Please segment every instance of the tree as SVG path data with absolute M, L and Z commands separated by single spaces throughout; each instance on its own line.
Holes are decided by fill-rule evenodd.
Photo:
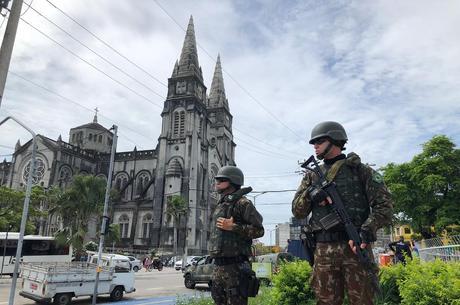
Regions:
M 460 206 L 459 202 L 460 194 L 460 150 L 455 148 L 455 144 L 447 137 L 443 135 L 434 137 L 423 145 L 423 151 L 414 157 L 410 162 L 399 164 L 390 163 L 384 169 L 384 178 L 393 196 L 395 203 L 395 213 L 399 213 L 416 231 L 421 233 L 425 238 L 430 236 L 431 227 L 435 228 L 437 234 L 447 227 L 460 224 Z
M 105 194 L 106 182 L 104 179 L 92 176 L 75 176 L 71 186 L 62 194 L 53 211 L 59 214 L 63 221 L 64 228 L 56 232 L 55 236 L 58 243 L 72 245 L 76 254 L 77 261 L 83 252 L 83 247 L 88 228 L 88 222 L 91 217 L 98 216 L 102 216 L 102 212 Z
M 113 223 L 109 225 L 105 236 L 105 242 L 106 246 L 112 246 L 117 243 L 120 242 L 121 238 L 121 236 L 120 225 L 118 224 Z
M 0 231 L 6 231 L 11 224 L 12 227 L 10 231 L 19 232 L 22 216 L 23 204 L 25 196 L 25 190 L 16 190 L 2 186 L 0 189 Z M 36 230 L 36 225 L 34 220 L 41 217 L 46 216 L 46 212 L 40 211 L 40 203 L 42 200 L 46 200 L 46 193 L 44 188 L 39 186 L 33 186 L 31 194 L 28 216 L 28 220 L 26 224 L 26 234 L 34 234 Z
M 177 228 L 179 224 L 180 216 L 187 213 L 188 208 L 186 204 L 186 200 L 182 197 L 178 195 L 174 195 L 169 197 L 168 196 L 166 214 L 169 222 L 173 218 L 173 227 L 174 233 L 173 238 L 174 242 L 173 249 L 174 255 L 177 255 Z

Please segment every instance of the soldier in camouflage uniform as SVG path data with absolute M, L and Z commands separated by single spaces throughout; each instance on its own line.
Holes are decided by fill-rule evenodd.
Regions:
M 315 293 L 318 305 L 342 305 L 346 290 L 351 305 L 373 304 L 375 291 L 368 276 L 370 270 L 365 270 L 358 260 L 356 253 L 356 248 L 348 237 L 344 228 L 330 207 L 331 199 L 325 191 L 318 187 L 317 183 L 318 179 L 314 173 L 307 171 L 295 195 L 292 205 L 293 215 L 297 218 L 305 218 L 310 215 L 309 223 L 307 229 L 314 234 L 316 245 L 311 283 Z M 393 204 L 388 191 L 384 184 L 382 176 L 371 168 L 362 163 L 358 155 L 351 153 L 346 156 L 342 152 L 348 139 L 344 127 L 338 123 L 328 121 L 316 125 L 312 131 L 309 143 L 313 145 L 318 159 L 324 160 L 321 167 L 328 181 L 334 181 L 345 208 L 353 223 L 357 228 L 362 241 L 361 248 L 367 248 L 370 256 L 373 261 L 372 251 L 370 243 L 376 241 L 376 231 L 383 226 L 390 224 Z M 378 272 L 378 267 L 374 265 L 373 272 Z M 328 219 L 326 228 L 324 219 Z M 337 221 L 331 221 L 331 217 Z
M 238 168 L 234 166 L 224 166 L 219 171 L 215 178 L 217 192 L 221 194 L 221 197 L 212 216 L 211 227 L 211 234 L 209 244 L 210 255 L 214 258 L 215 266 L 213 273 L 212 286 L 211 291 L 212 297 L 216 305 L 246 305 L 248 301 L 248 297 L 241 295 L 242 275 L 251 268 L 249 261 L 251 254 L 252 239 L 258 238 L 264 235 L 264 229 L 262 224 L 263 218 L 257 211 L 251 201 L 247 199 L 244 195 L 250 192 L 252 188 L 241 188 L 244 181 L 244 177 L 242 171 Z

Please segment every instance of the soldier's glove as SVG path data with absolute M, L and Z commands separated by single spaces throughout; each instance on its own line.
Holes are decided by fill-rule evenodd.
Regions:
M 310 200 L 314 203 L 320 204 L 321 202 L 325 201 L 328 196 L 328 194 L 322 189 L 318 187 L 314 186 L 309 186 L 307 189 L 308 197 L 309 195 Z
M 360 229 L 360 237 L 362 242 L 365 243 L 370 244 L 368 243 L 375 242 L 376 240 L 376 238 L 374 234 L 373 233 L 366 229 Z

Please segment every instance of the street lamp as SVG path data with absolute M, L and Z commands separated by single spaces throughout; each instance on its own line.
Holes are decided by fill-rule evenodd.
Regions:
M 37 149 L 36 146 L 36 135 L 33 131 L 20 121 L 10 115 L 0 122 L 0 126 L 10 119 L 14 121 L 28 131 L 32 136 L 32 153 L 30 167 L 30 171 L 27 180 L 26 192 L 24 200 L 23 209 L 17 246 L 15 263 L 8 304 L 13 305 L 18 275 L 20 259 L 21 259 L 24 235 L 28 214 L 31 193 L 32 183 L 33 177 L 35 176 L 36 156 Z
M 253 203 L 255 207 L 256 204 L 256 198 L 259 196 L 264 194 L 268 192 L 269 191 L 263 191 L 255 195 L 246 195 L 252 197 L 253 199 Z

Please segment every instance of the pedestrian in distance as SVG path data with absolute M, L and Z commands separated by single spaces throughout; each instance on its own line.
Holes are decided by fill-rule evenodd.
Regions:
M 404 266 L 406 263 L 406 257 L 412 259 L 412 253 L 409 244 L 404 241 L 404 237 L 400 235 L 399 240 L 400 241 L 395 241 L 391 243 L 388 244 L 388 246 L 393 252 L 395 256 L 394 257 L 394 262 L 397 263 L 402 263 Z
M 258 281 L 248 261 L 252 253 L 251 248 L 253 239 L 264 236 L 264 229 L 262 223 L 263 219 L 254 206 L 244 195 L 251 191 L 251 187 L 243 188 L 244 180 L 243 172 L 236 166 L 225 166 L 220 169 L 215 177 L 215 188 L 221 197 L 212 216 L 209 249 L 210 256 L 214 259 L 215 266 L 212 278 L 211 295 L 216 305 L 247 305 L 249 296 L 257 295 Z
M 335 188 L 352 223 L 358 232 L 362 250 L 356 248 L 337 213 L 331 208 L 332 200 L 329 194 L 318 184 L 319 178 L 315 172 L 307 171 L 304 176 L 292 202 L 292 211 L 294 216 L 300 219 L 310 217 L 306 230 L 313 240 L 314 256 L 313 272 L 311 282 L 317 301 L 317 305 L 339 305 L 343 303 L 345 290 L 351 305 L 373 305 L 375 294 L 378 290 L 378 268 L 375 263 L 372 254 L 371 243 L 376 240 L 376 230 L 391 223 L 393 202 L 380 174 L 361 162 L 360 158 L 356 153 L 343 154 L 348 137 L 343 126 L 337 122 L 327 121 L 318 124 L 313 128 L 309 142 L 313 146 L 317 158 L 324 161 L 320 167 L 327 181 L 335 183 Z M 363 265 L 356 256 L 358 249 L 361 254 L 365 252 L 371 263 L 367 265 Z

